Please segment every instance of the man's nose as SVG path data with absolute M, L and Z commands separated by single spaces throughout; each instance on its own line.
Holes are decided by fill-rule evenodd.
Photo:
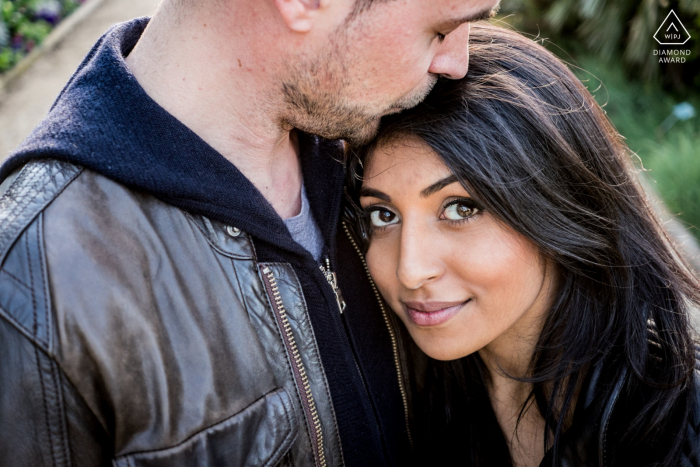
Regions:
M 413 229 L 405 223 L 402 230 L 399 258 L 396 274 L 399 281 L 403 287 L 411 290 L 415 290 L 438 279 L 442 273 L 442 264 L 436 249 L 436 245 L 432 244 L 430 232 Z
M 469 46 L 470 24 L 466 22 L 445 36 L 438 52 L 434 58 L 429 69 L 430 73 L 452 79 L 461 79 L 465 77 L 468 71 L 469 59 Z

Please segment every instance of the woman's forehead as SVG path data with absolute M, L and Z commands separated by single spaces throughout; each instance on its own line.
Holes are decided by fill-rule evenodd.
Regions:
M 411 196 L 418 195 L 432 185 L 452 176 L 451 172 L 435 153 L 426 146 L 422 147 L 414 145 L 405 146 L 395 145 L 391 147 L 381 148 L 375 152 L 371 164 L 365 167 L 363 182 L 363 191 L 368 188 L 379 190 L 392 196 L 390 197 L 407 195 Z
M 423 170 L 428 170 L 432 173 L 439 174 L 449 173 L 449 169 L 431 147 L 421 140 L 415 137 L 402 137 L 387 142 L 381 143 L 375 147 L 364 161 L 364 172 L 365 178 L 372 178 L 392 172 L 411 170 L 419 167 Z

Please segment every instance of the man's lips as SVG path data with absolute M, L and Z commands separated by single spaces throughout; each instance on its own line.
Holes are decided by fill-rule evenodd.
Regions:
M 408 317 L 412 321 L 418 326 L 424 327 L 431 326 L 436 326 L 445 322 L 458 313 L 464 305 L 468 303 L 471 299 L 464 301 L 440 302 L 402 302 Z

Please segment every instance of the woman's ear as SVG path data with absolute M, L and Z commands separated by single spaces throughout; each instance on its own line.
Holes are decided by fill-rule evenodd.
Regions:
M 320 15 L 321 12 L 326 9 L 330 0 L 274 0 L 276 6 L 288 28 L 295 32 L 302 33 L 306 33 L 310 31 Z

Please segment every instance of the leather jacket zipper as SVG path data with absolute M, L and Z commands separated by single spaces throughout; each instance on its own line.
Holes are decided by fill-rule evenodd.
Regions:
M 282 332 L 282 336 L 285 347 L 291 358 L 291 364 L 294 377 L 299 393 L 311 440 L 316 467 L 327 467 L 327 462 L 325 456 L 323 441 L 323 434 L 319 417 L 307 374 L 289 322 L 286 309 L 282 301 L 276 279 L 272 270 L 266 266 L 260 266 L 266 290 L 272 304 L 275 318 Z
M 321 265 L 319 266 L 326 279 L 330 285 L 335 295 L 336 300 L 340 313 L 342 314 L 346 308 L 346 303 L 342 296 L 341 291 L 338 285 L 336 273 L 332 271 L 329 258 L 325 257 L 325 262 L 326 266 Z
M 360 258 L 376 298 L 379 304 L 384 320 L 389 332 L 393 353 L 394 361 L 397 373 L 399 387 L 404 410 L 405 422 L 407 433 L 411 447 L 413 443 L 409 421 L 409 412 L 407 394 L 402 375 L 402 371 L 400 361 L 397 336 L 392 326 L 381 296 L 371 276 L 365 259 L 356 241 L 350 232 L 345 221 L 343 221 L 342 226 L 353 247 Z

